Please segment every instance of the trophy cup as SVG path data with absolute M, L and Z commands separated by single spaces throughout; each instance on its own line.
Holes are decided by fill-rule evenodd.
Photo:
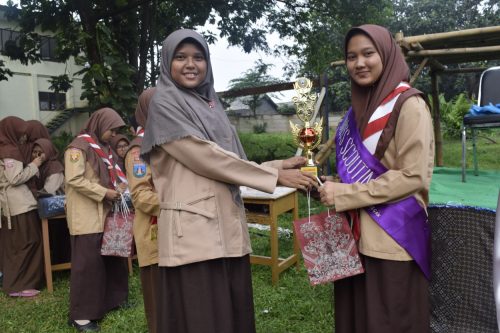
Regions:
M 299 119 L 304 123 L 303 128 L 290 121 L 290 126 L 292 131 L 295 144 L 304 151 L 304 154 L 307 159 L 307 162 L 305 166 L 301 168 L 301 171 L 308 172 L 318 176 L 318 166 L 314 159 L 312 150 L 316 148 L 321 143 L 322 125 L 322 118 L 312 126 L 310 122 L 315 115 L 315 108 L 317 97 L 316 93 L 311 93 L 312 81 L 306 78 L 299 78 L 294 84 L 294 88 L 296 95 L 292 99 L 296 109 L 296 113 Z

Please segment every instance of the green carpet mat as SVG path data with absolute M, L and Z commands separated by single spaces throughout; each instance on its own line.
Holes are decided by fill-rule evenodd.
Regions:
M 461 180 L 461 169 L 457 168 L 452 168 L 436 167 L 433 174 L 430 191 L 430 204 L 439 204 L 460 205 L 481 207 L 496 210 L 500 188 L 500 171 L 479 171 L 479 176 L 474 176 L 473 171 L 468 169 L 465 184 Z

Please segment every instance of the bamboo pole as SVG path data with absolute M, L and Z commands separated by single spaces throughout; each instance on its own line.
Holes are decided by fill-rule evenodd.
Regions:
M 425 67 L 429 59 L 430 58 L 424 58 L 415 72 L 412 76 L 410 80 L 410 85 L 413 85 L 414 83 L 417 79 L 422 71 Z
M 484 47 L 477 47 L 455 48 L 442 49 L 426 50 L 422 50 L 408 51 L 406 55 L 409 57 L 423 57 L 434 56 L 449 55 L 464 54 L 468 54 L 487 53 L 500 52 L 500 46 L 486 46 Z
M 500 26 L 493 26 L 489 27 L 477 28 L 455 31 L 449 32 L 437 33 L 405 37 L 402 40 L 407 43 L 421 42 L 440 41 L 453 38 L 460 37 L 471 37 L 478 36 L 484 34 L 491 34 L 500 33 Z
M 442 140 L 440 122 L 440 118 L 439 95 L 437 75 L 436 71 L 431 71 L 431 81 L 433 101 L 432 102 L 432 110 L 434 130 L 435 142 L 436 165 L 440 167 L 443 166 Z

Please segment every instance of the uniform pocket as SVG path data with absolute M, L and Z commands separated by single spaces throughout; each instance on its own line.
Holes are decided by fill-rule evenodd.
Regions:
M 195 198 L 187 202 L 168 202 L 160 204 L 160 209 L 170 211 L 170 214 L 165 215 L 171 217 L 167 227 L 168 232 L 165 236 L 169 238 L 170 248 L 172 255 L 184 262 L 190 262 L 212 257 L 222 252 L 222 243 L 219 224 L 216 199 L 214 194 L 205 194 L 205 195 Z

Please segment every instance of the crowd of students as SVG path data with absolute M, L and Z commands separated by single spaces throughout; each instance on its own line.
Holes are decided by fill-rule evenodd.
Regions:
M 3 291 L 13 297 L 35 297 L 44 276 L 40 226 L 37 210 L 37 194 L 65 191 L 67 219 L 71 242 L 71 264 L 69 324 L 80 331 L 99 331 L 98 323 L 108 312 L 125 304 L 129 295 L 126 258 L 100 255 L 105 218 L 125 190 L 130 192 L 135 212 L 133 231 L 137 251 L 147 324 L 150 332 L 255 333 L 255 326 L 250 261 L 251 246 L 239 186 L 247 186 L 271 193 L 280 184 L 306 191 L 319 186 L 315 177 L 298 169 L 306 161 L 302 156 L 259 164 L 248 161 L 235 129 L 230 123 L 216 94 L 208 46 L 202 36 L 192 30 L 183 29 L 171 33 L 163 43 L 160 75 L 157 87 L 145 90 L 138 99 L 132 141 L 123 134 L 126 124 L 116 111 L 110 108 L 97 109 L 64 152 L 64 168 L 45 128 L 40 122 L 7 117 L 0 121 L 0 197 L 2 216 L 0 234 L 0 269 L 3 273 Z M 416 216 L 407 217 L 399 235 L 410 238 L 418 233 L 419 252 L 404 244 L 370 213 L 370 207 L 379 204 L 391 205 L 398 200 L 411 200 L 410 205 L 425 215 L 434 152 L 430 114 L 421 93 L 408 85 L 408 68 L 391 35 L 384 27 L 366 25 L 350 30 L 345 39 L 346 62 L 352 85 L 353 106 L 338 134 L 340 142 L 355 132 L 363 137 L 359 141 L 360 159 L 380 170 L 381 175 L 362 183 L 345 172 L 341 175 L 342 183 L 327 181 L 319 190 L 321 202 L 329 206 L 335 205 L 338 211 L 350 211 L 366 274 L 336 283 L 335 317 L 338 332 L 426 332 L 429 327 L 427 287 L 428 271 L 428 232 L 418 229 L 424 225 Z M 386 122 L 365 135 L 382 113 Z M 337 170 L 343 170 L 342 154 L 337 151 Z

